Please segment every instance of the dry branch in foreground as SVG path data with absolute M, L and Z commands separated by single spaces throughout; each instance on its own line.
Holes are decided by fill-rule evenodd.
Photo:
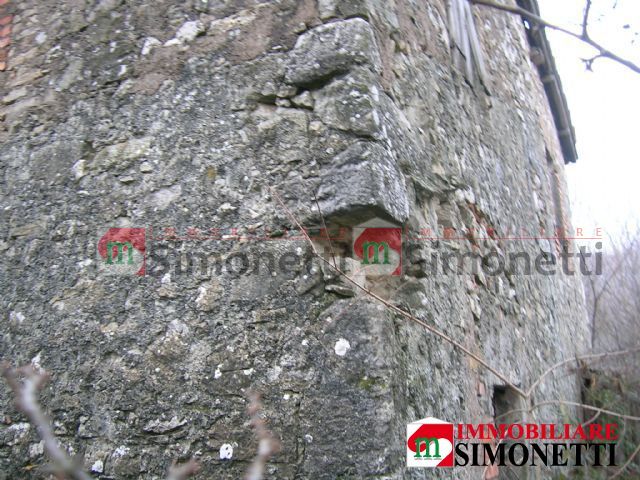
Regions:
M 32 365 L 14 368 L 4 361 L 0 367 L 2 375 L 13 392 L 16 407 L 23 413 L 35 428 L 44 444 L 44 450 L 52 463 L 51 468 L 55 475 L 61 478 L 69 478 L 73 480 L 94 480 L 91 476 L 86 473 L 78 462 L 74 461 L 60 445 L 53 431 L 50 420 L 38 403 L 37 393 L 50 376 L 43 370 L 38 370 Z M 199 463 L 192 459 L 186 463 L 178 466 L 174 463 L 169 470 L 167 480 L 185 480 L 199 471 L 200 467 Z
M 248 413 L 251 418 L 251 424 L 254 429 L 258 442 L 258 452 L 247 472 L 246 476 L 246 480 L 261 480 L 264 474 L 264 470 L 269 459 L 272 455 L 280 451 L 281 446 L 280 443 L 266 426 L 265 420 L 262 417 L 262 406 L 260 396 L 254 392 L 249 395 L 250 402 L 248 408 Z
M 16 406 L 29 420 L 36 429 L 44 444 L 44 451 L 53 463 L 53 470 L 56 474 L 76 480 L 92 480 L 90 476 L 83 471 L 80 465 L 70 458 L 66 451 L 61 447 L 53 432 L 50 421 L 39 405 L 37 397 L 37 393 L 47 380 L 48 376 L 45 372 L 37 370 L 31 365 L 15 369 L 6 363 L 2 365 L 2 374 L 13 392 Z

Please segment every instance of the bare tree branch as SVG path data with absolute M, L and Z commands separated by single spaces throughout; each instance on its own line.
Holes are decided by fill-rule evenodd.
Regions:
M 586 0 L 586 3 L 583 15 L 582 26 L 582 37 L 585 38 L 589 38 L 588 30 L 589 16 L 591 8 L 592 2 L 592 0 Z
M 262 417 L 262 406 L 260 396 L 255 392 L 250 394 L 250 402 L 248 408 L 248 412 L 251 418 L 251 422 L 258 440 L 258 451 L 254 460 L 248 470 L 246 476 L 246 480 L 260 480 L 263 478 L 266 465 L 271 456 L 280 451 L 280 443 L 267 428 L 264 420 Z
M 547 405 L 563 405 L 579 407 L 588 410 L 617 417 L 622 419 L 640 422 L 640 417 L 631 415 L 624 414 L 582 403 L 565 400 L 548 400 L 535 403 L 531 408 L 532 409 Z
M 53 432 L 50 421 L 38 403 L 37 392 L 47 380 L 48 376 L 43 372 L 38 372 L 31 365 L 15 369 L 5 362 L 2 366 L 2 374 L 13 392 L 16 406 L 21 412 L 25 414 L 38 433 L 44 444 L 44 450 L 53 463 L 54 472 L 59 475 L 65 475 L 74 480 L 90 480 L 93 478 L 83 471 L 80 465 L 73 461 L 59 444 Z
M 617 470 L 615 474 L 608 478 L 611 480 L 621 477 L 620 476 L 631 464 L 633 460 L 640 452 L 640 443 L 629 457 L 625 463 Z
M 59 444 L 58 440 L 53 432 L 50 420 L 39 405 L 36 392 L 42 387 L 50 376 L 43 370 L 38 371 L 31 365 L 26 366 L 15 369 L 4 361 L 1 367 L 2 375 L 13 392 L 16 406 L 21 412 L 25 414 L 30 422 L 36 429 L 44 444 L 44 450 L 53 463 L 52 470 L 58 476 L 68 477 L 74 480 L 94 480 L 91 476 L 82 470 L 81 465 L 74 461 Z M 174 462 L 169 471 L 167 480 L 185 480 L 199 471 L 200 467 L 199 463 L 192 459 L 188 462 L 179 466 Z
M 550 367 L 544 372 L 537 379 L 526 392 L 526 397 L 530 397 L 532 393 L 538 386 L 546 376 L 556 369 L 574 361 L 593 359 L 600 359 L 610 357 L 625 355 L 633 353 L 640 352 L 640 346 L 637 347 L 613 352 L 607 352 L 595 354 L 589 354 L 566 359 L 559 362 Z
M 601 414 L 606 414 L 627 420 L 640 422 L 640 417 L 620 413 L 598 407 L 591 405 L 565 400 L 555 399 L 557 400 L 550 400 L 537 402 L 526 408 L 512 409 L 494 418 L 494 421 L 506 417 L 515 413 L 528 413 L 543 406 L 552 405 L 563 405 L 579 407 L 590 411 L 597 412 L 597 415 L 593 417 L 584 424 L 587 424 L 593 422 L 595 418 Z
M 584 422 L 580 424 L 583 428 L 588 425 L 594 422 L 599 418 L 602 413 L 602 412 L 597 411 L 599 412 L 595 412 L 594 415 Z
M 199 472 L 201 467 L 199 463 L 194 459 L 190 459 L 189 461 L 181 465 L 177 465 L 175 460 L 169 470 L 167 480 L 185 480 L 194 474 Z
M 517 6 L 507 5 L 489 0 L 467 0 L 473 4 L 488 7 L 495 9 L 518 15 L 534 24 L 561 32 L 583 42 L 598 51 L 597 55 L 587 60 L 590 61 L 589 66 L 598 58 L 607 58 L 616 62 L 628 68 L 636 73 L 640 73 L 640 66 L 627 59 L 615 54 L 597 42 L 591 39 L 583 25 L 583 32 L 577 33 L 549 22 L 536 15 L 529 11 Z M 584 19 L 588 20 L 588 16 L 591 2 L 585 10 Z
M 332 244 L 331 240 L 330 235 L 327 228 L 324 217 L 320 208 L 319 203 L 317 199 L 317 197 L 314 192 L 314 198 L 323 226 L 324 229 L 327 235 L 327 239 L 329 244 L 332 260 L 334 268 L 338 269 L 337 268 L 337 265 L 335 255 Z

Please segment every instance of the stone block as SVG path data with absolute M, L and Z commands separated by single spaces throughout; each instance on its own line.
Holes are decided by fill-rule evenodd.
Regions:
M 408 217 L 409 208 L 406 189 L 403 177 L 390 153 L 381 145 L 371 142 L 357 142 L 336 156 L 322 178 L 319 193 L 319 202 L 324 215 L 334 220 L 358 223 L 374 216 L 391 219 L 400 224 Z
M 317 27 L 302 35 L 298 40 L 290 56 L 290 62 L 286 69 L 285 80 L 289 83 L 302 86 L 309 85 L 319 82 L 341 73 L 349 71 L 355 65 L 368 65 L 372 68 L 377 70 L 380 64 L 380 58 L 373 31 L 368 22 L 359 18 L 334 22 Z

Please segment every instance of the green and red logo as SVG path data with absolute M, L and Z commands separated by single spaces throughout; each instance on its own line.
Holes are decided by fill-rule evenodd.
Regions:
M 442 467 L 454 467 L 454 425 L 450 423 L 431 417 L 429 417 L 413 422 L 407 425 L 407 441 L 406 445 L 407 455 L 407 467 L 425 467 L 429 468 Z
M 140 276 L 144 276 L 146 267 L 146 228 L 109 228 L 107 232 L 99 240 L 97 246 L 98 258 L 103 270 L 110 273 L 126 275 L 134 274 Z
M 380 219 L 374 219 L 353 228 L 353 254 L 360 262 L 360 267 L 366 276 L 400 276 L 402 272 L 402 228 Z

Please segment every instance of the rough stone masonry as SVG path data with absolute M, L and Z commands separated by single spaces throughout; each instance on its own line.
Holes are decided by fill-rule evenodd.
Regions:
M 263 269 L 249 276 L 200 268 L 186 273 L 172 268 L 160 275 L 116 275 L 97 267 L 96 243 L 109 227 L 175 228 L 179 237 L 164 244 L 182 256 L 196 249 L 207 255 L 272 254 L 307 248 L 303 240 L 285 240 L 281 233 L 295 226 L 268 190 L 273 187 L 302 224 L 318 223 L 314 194 L 327 223 L 349 227 L 374 216 L 404 227 L 406 231 L 483 228 L 512 232 L 569 225 L 561 149 L 543 84 L 530 59 L 526 33 L 519 17 L 478 9 L 475 20 L 486 63 L 486 86 L 466 77 L 453 63 L 446 1 L 376 0 L 161 0 L 153 1 L 22 0 L 11 3 L 5 70 L 0 72 L 2 205 L 0 357 L 16 365 L 32 364 L 52 375 L 40 396 L 60 440 L 96 479 L 162 479 L 173 459 L 199 458 L 203 468 L 196 478 L 241 478 L 258 447 L 246 413 L 248 391 L 261 392 L 267 424 L 283 445 L 267 466 L 268 478 L 450 478 L 451 473 L 405 469 L 405 424 L 430 415 L 456 423 L 491 420 L 504 383 L 458 350 L 383 307 L 324 267 L 284 274 Z M 404 262 L 404 276 L 370 285 L 400 307 L 449 334 L 504 373 L 513 384 L 526 387 L 551 364 L 584 350 L 586 317 L 579 278 L 569 274 L 428 275 L 431 250 L 504 255 L 513 249 L 535 255 L 556 247 L 548 241 L 487 239 L 428 240 Z M 37 433 L 15 409 L 7 386 L 0 387 L 0 479 L 43 478 L 46 459 Z M 535 399 L 579 400 L 579 382 L 565 372 L 542 383 Z M 187 228 L 237 230 L 237 235 L 272 227 L 269 241 L 183 239 Z M 571 411 L 538 410 L 538 420 L 550 421 Z M 481 471 L 457 468 L 454 478 L 479 478 Z

